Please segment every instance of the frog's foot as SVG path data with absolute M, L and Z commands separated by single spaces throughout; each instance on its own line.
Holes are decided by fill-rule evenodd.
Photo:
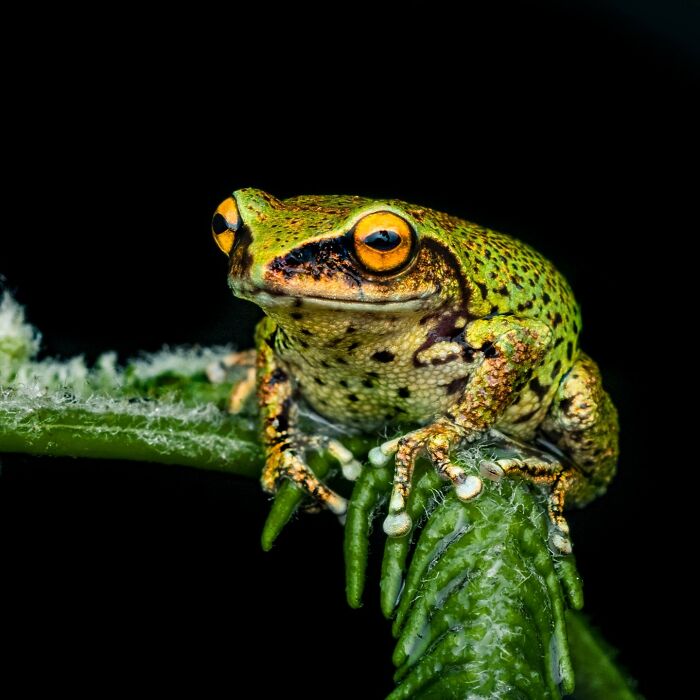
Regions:
M 569 526 L 563 514 L 566 495 L 575 479 L 575 473 L 572 467 L 565 468 L 558 461 L 549 461 L 534 457 L 523 459 L 513 459 L 483 460 L 480 464 L 480 471 L 483 477 L 495 481 L 499 480 L 507 475 L 516 475 L 534 483 L 548 487 L 549 491 L 547 504 L 548 514 L 552 527 L 549 538 L 550 544 L 553 548 L 563 554 L 571 553 L 572 547 L 569 535 Z
M 262 476 L 262 485 L 267 492 L 275 493 L 282 479 L 289 479 L 311 496 L 315 503 L 328 509 L 342 519 L 347 511 L 347 500 L 321 482 L 306 463 L 304 456 L 306 450 L 325 451 L 340 464 L 344 477 L 354 481 L 360 474 L 362 466 L 349 450 L 337 440 L 323 436 L 309 436 L 301 435 L 296 437 L 292 443 L 282 443 L 273 447 L 267 459 Z
M 426 454 L 440 475 L 452 481 L 457 497 L 465 501 L 473 498 L 479 494 L 482 488 L 482 483 L 479 477 L 467 474 L 464 469 L 452 463 L 449 457 L 450 453 L 465 437 L 460 429 L 446 421 L 439 420 L 432 424 L 409 433 L 402 437 L 386 442 L 370 451 L 369 458 L 371 463 L 376 466 L 383 466 L 388 463 L 393 455 L 395 459 L 394 483 L 389 503 L 389 511 L 383 526 L 386 534 L 393 537 L 402 536 L 409 532 L 412 526 L 411 519 L 406 510 L 410 493 L 415 462 L 418 457 Z
M 232 369 L 238 367 L 242 368 L 246 371 L 244 377 L 234 385 L 228 403 L 228 412 L 234 414 L 239 413 L 248 398 L 254 394 L 256 383 L 256 349 L 251 349 L 232 353 L 208 365 L 206 369 L 206 375 L 211 383 L 218 384 L 226 381 Z
M 262 475 L 261 480 L 264 490 L 270 493 L 276 492 L 282 479 L 287 478 L 307 493 L 318 503 L 340 517 L 344 516 L 347 510 L 347 500 L 329 488 L 318 479 L 295 449 L 275 447 L 272 453 L 268 457 Z

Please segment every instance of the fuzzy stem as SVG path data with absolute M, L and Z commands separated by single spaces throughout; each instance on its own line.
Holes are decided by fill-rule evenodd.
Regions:
M 231 419 L 218 423 L 204 420 L 193 422 L 174 417 L 160 418 L 119 412 L 120 404 L 116 402 L 111 409 L 95 414 L 80 408 L 44 406 L 38 410 L 28 412 L 19 421 L 16 413 L 9 417 L 4 405 L 0 404 L 0 452 L 11 452 L 41 455 L 120 459 L 182 465 L 204 469 L 223 471 L 246 476 L 258 476 L 262 461 L 261 449 L 254 435 L 245 423 Z

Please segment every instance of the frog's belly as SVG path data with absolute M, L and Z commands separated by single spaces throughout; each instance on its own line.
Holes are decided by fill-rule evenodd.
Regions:
M 344 363 L 320 361 L 296 353 L 284 358 L 296 380 L 299 391 L 312 408 L 324 417 L 342 424 L 366 430 L 377 429 L 389 423 L 424 424 L 443 413 L 459 399 L 473 369 L 473 363 L 467 363 L 461 355 L 450 354 L 435 358 L 428 364 L 418 366 L 410 359 L 406 362 L 384 356 L 371 362 Z

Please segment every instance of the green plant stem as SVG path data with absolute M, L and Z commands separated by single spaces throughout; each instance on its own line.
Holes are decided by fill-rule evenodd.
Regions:
M 245 423 L 232 418 L 216 423 L 212 421 L 188 421 L 174 417 L 160 418 L 119 412 L 119 403 L 108 411 L 95 414 L 85 410 L 66 407 L 45 407 L 27 413 L 22 420 L 14 413 L 11 423 L 0 404 L 0 452 L 14 452 L 40 455 L 119 459 L 183 465 L 204 469 L 224 471 L 245 476 L 258 476 L 262 461 L 262 453 L 254 434 Z

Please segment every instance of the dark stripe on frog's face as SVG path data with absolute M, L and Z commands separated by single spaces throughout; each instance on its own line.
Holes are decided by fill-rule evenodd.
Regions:
M 423 299 L 427 309 L 437 307 L 448 298 L 461 308 L 466 308 L 470 291 L 457 259 L 450 249 L 439 241 L 426 237 L 416 245 L 410 262 L 395 274 L 373 274 L 360 265 L 355 256 L 352 235 L 350 233 L 309 241 L 272 259 L 262 271 L 263 285 L 270 293 L 301 297 L 316 297 L 346 301 L 376 302 L 378 306 L 386 302 L 392 303 Z M 256 278 L 260 273 L 253 271 Z
M 352 287 L 360 287 L 362 280 L 358 272 L 357 266 L 351 256 L 347 235 L 312 241 L 302 245 L 285 255 L 275 258 L 268 267 L 268 274 L 277 277 L 281 276 L 286 280 L 299 275 L 304 275 L 316 282 L 323 277 L 328 277 L 340 274 L 342 282 Z

